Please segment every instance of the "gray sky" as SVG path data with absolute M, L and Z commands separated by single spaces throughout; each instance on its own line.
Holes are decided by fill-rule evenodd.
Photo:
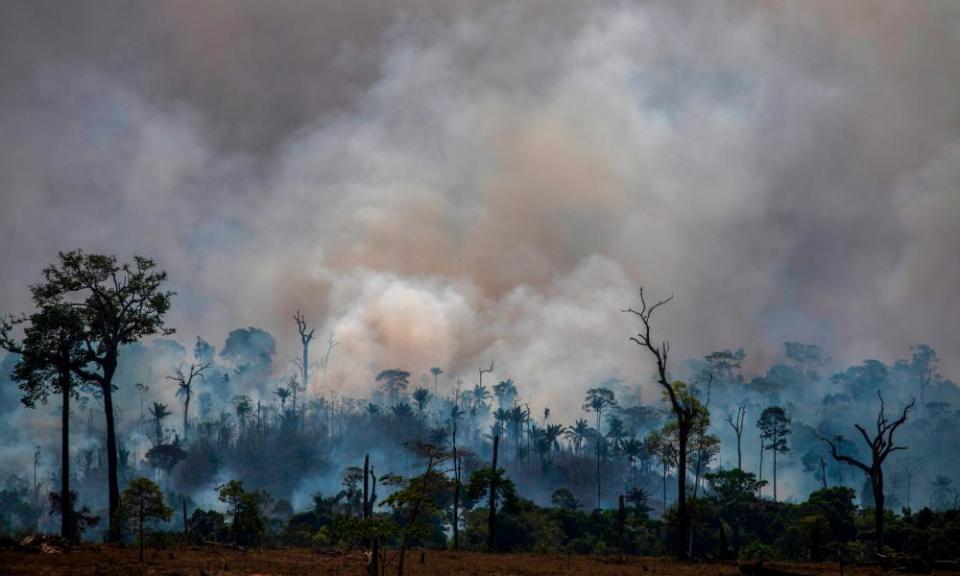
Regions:
M 845 361 L 906 356 L 908 345 L 927 341 L 944 355 L 946 376 L 957 370 L 960 218 L 960 3 L 844 1 L 640 2 L 258 1 L 0 2 L 0 311 L 28 308 L 28 286 L 59 251 L 74 248 L 157 258 L 179 293 L 170 318 L 184 344 L 199 334 L 219 344 L 231 328 L 258 325 L 278 335 L 281 357 L 293 357 L 297 341 L 291 316 L 298 307 L 342 343 L 330 380 L 345 391 L 361 391 L 376 368 L 397 364 L 418 373 L 433 365 L 469 370 L 496 357 L 498 369 L 561 412 L 579 407 L 582 388 L 611 376 L 646 381 L 646 363 L 626 340 L 633 326 L 618 310 L 636 303 L 636 287 L 676 296 L 658 326 L 681 358 L 744 345 L 754 366 L 777 358 L 784 340 L 817 342 Z

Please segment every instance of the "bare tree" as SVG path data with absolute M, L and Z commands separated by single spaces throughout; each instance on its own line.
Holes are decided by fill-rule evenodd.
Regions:
M 746 406 L 746 401 L 740 401 L 737 406 L 737 414 L 735 418 L 731 415 L 728 414 L 726 421 L 733 429 L 736 435 L 737 441 L 738 469 L 742 471 L 742 436 L 745 422 Z
M 886 417 L 882 395 L 878 390 L 877 394 L 880 401 L 880 407 L 876 422 L 876 434 L 871 438 L 864 427 L 859 424 L 853 425 L 860 433 L 871 452 L 871 460 L 869 464 L 847 455 L 841 454 L 836 443 L 830 439 L 822 436 L 817 436 L 830 447 L 832 456 L 836 460 L 857 467 L 869 476 L 874 498 L 874 513 L 875 535 L 878 553 L 883 551 L 884 505 L 883 463 L 892 452 L 906 449 L 906 447 L 895 445 L 893 437 L 896 430 L 906 422 L 909 411 L 915 406 L 915 399 L 911 400 L 903 409 L 900 417 L 891 422 Z
M 189 408 L 191 399 L 193 396 L 193 390 L 192 386 L 195 378 L 203 378 L 202 373 L 211 366 L 209 363 L 201 364 L 197 362 L 192 362 L 185 374 L 182 363 L 176 370 L 173 376 L 167 376 L 167 379 L 177 382 L 178 387 L 176 395 L 182 397 L 184 406 L 183 413 L 183 430 L 184 440 L 187 441 L 189 421 Z
M 315 328 L 308 329 L 305 318 L 301 311 L 297 310 L 294 317 L 302 343 L 302 360 L 301 358 L 302 384 L 306 390 L 309 383 L 309 373 L 310 367 L 308 359 L 309 353 L 309 346 L 314 336 Z M 296 395 L 294 393 L 294 411 L 295 409 L 295 399 Z
M 689 437 L 697 416 L 697 405 L 692 394 L 681 397 L 673 385 L 669 382 L 667 366 L 670 348 L 668 340 L 657 343 L 651 337 L 651 319 L 655 311 L 672 300 L 673 296 L 648 306 L 641 286 L 640 292 L 641 310 L 631 308 L 621 311 L 630 313 L 639 318 L 642 324 L 640 332 L 630 340 L 650 353 L 656 361 L 658 382 L 669 400 L 671 410 L 676 421 L 678 438 L 677 470 L 678 486 L 678 542 L 685 544 L 688 540 L 688 514 L 686 496 L 687 453 Z M 681 543 L 677 552 L 681 558 L 686 557 L 686 547 Z
M 326 352 L 323 360 L 321 364 L 321 384 L 325 380 L 325 376 L 327 371 L 333 349 L 340 343 L 335 340 L 335 336 L 332 332 L 329 338 Z

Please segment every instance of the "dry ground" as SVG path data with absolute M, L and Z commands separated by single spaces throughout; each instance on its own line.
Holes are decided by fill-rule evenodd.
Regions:
M 243 551 L 215 548 L 184 548 L 147 551 L 144 565 L 140 567 L 136 548 L 119 548 L 108 546 L 87 546 L 65 554 L 48 554 L 0 551 L 0 576 L 15 575 L 114 576 L 132 574 L 176 576 L 277 575 L 308 576 L 312 575 L 359 576 L 363 574 L 364 557 L 358 552 L 336 556 L 300 549 Z M 494 555 L 459 552 L 427 551 L 421 564 L 419 551 L 414 551 L 407 557 L 408 575 L 415 576 L 597 575 L 602 576 L 731 575 L 739 573 L 736 564 L 679 564 L 663 558 L 629 558 L 625 564 L 619 564 L 612 558 L 522 554 Z M 785 564 L 778 567 L 800 574 L 815 575 L 841 574 L 838 566 L 826 564 Z M 880 568 L 846 568 L 845 574 L 861 576 L 883 574 Z M 386 574 L 391 575 L 396 573 L 395 558 L 391 555 Z

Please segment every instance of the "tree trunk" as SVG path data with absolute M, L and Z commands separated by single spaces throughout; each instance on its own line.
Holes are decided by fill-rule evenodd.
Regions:
M 689 426 L 682 423 L 678 428 L 679 444 L 678 467 L 678 513 L 680 552 L 680 558 L 687 558 L 686 548 L 683 544 L 687 542 L 689 529 L 686 499 L 686 479 L 687 447 L 689 436 Z
M 773 452 L 773 501 L 776 502 L 777 500 L 777 454 L 778 450 L 774 449 Z
M 185 496 L 181 496 L 182 512 L 183 523 L 184 531 L 184 541 L 189 543 L 189 524 L 187 512 L 187 507 L 186 503 Z
M 189 393 L 185 395 L 184 405 L 183 424 L 183 439 L 185 443 L 188 435 L 188 425 L 190 397 Z
M 118 454 L 112 396 L 112 379 L 116 369 L 116 358 L 105 362 L 103 368 L 103 382 L 101 386 L 106 422 L 106 431 L 107 437 L 106 442 L 108 473 L 109 525 L 108 540 L 112 543 L 119 543 L 121 539 L 120 521 L 117 515 L 119 509 L 120 497 L 118 471 Z
M 620 563 L 624 562 L 624 547 L 625 507 L 624 496 L 621 494 L 618 501 L 618 533 L 619 551 Z
M 760 446 L 760 455 L 758 477 L 758 497 L 762 499 L 762 495 L 763 491 L 762 488 L 763 460 L 764 452 L 763 441 L 761 437 Z
M 453 507 L 453 517 L 452 526 L 453 530 L 454 550 L 459 550 L 459 520 L 458 515 L 460 492 L 460 462 L 457 453 L 456 437 L 457 435 L 457 424 L 454 418 L 452 437 L 452 451 L 454 466 L 454 482 Z
M 742 470 L 742 459 L 741 438 L 741 434 L 739 431 L 737 434 L 737 444 L 738 466 L 738 470 Z
M 496 520 L 496 493 L 497 487 L 496 479 L 498 459 L 499 433 L 494 436 L 493 446 L 492 471 L 489 496 L 488 533 L 488 541 L 487 543 L 488 551 L 493 552 L 495 549 L 496 540 L 495 536 Z
M 877 547 L 877 553 L 882 554 L 884 545 L 884 533 L 885 498 L 883 490 L 883 474 L 881 468 L 877 467 L 871 471 L 870 477 L 873 491 L 875 507 L 875 535 Z
M 600 412 L 598 410 L 596 434 L 596 467 L 597 489 L 597 509 L 601 509 L 601 472 L 600 468 L 601 442 L 600 430 L 601 420 Z
M 143 528 L 144 520 L 144 506 L 141 502 L 140 508 L 139 519 L 139 560 L 142 565 L 144 561 L 144 532 Z
M 70 467 L 69 444 L 69 415 L 70 411 L 71 375 L 68 368 L 61 368 L 59 374 L 62 397 L 61 432 L 61 537 L 67 540 L 71 540 L 75 537 L 72 522 L 72 507 L 70 496 Z

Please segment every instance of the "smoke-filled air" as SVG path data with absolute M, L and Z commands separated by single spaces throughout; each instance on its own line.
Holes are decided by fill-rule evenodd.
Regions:
M 419 573 L 407 550 L 446 550 L 674 556 L 681 559 L 952 563 L 960 546 L 960 305 L 960 2 L 850 0 L 634 1 L 186 1 L 12 2 L 0 3 L 0 526 L 15 549 L 25 534 L 58 534 L 44 546 L 78 546 L 83 541 L 155 547 L 177 545 L 365 550 L 366 574 Z

